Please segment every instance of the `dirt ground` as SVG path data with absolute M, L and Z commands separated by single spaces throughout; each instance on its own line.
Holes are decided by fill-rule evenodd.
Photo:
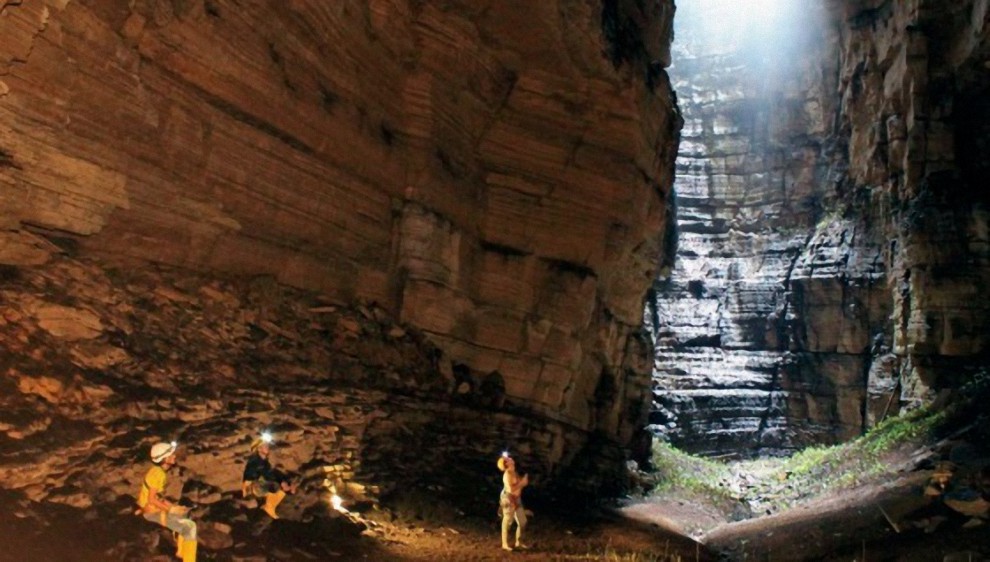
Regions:
M 990 561 L 990 525 L 987 521 L 964 516 L 923 495 L 922 488 L 931 475 L 930 471 L 919 471 L 888 481 L 878 480 L 861 487 L 811 501 L 777 514 L 732 522 L 725 520 L 713 506 L 670 497 L 632 503 L 620 510 L 623 515 L 641 522 L 653 522 L 673 532 L 685 534 L 697 539 L 724 561 L 766 560 L 803 561 L 898 561 L 969 562 Z
M 628 500 L 612 509 L 558 511 L 536 508 L 524 537 L 529 549 L 505 553 L 499 547 L 499 523 L 495 516 L 468 515 L 443 502 L 343 513 L 329 509 L 273 521 L 256 508 L 230 496 L 211 508 L 209 521 L 200 519 L 200 561 L 243 562 L 308 561 L 359 561 L 402 562 L 439 561 L 567 561 L 656 562 L 780 560 L 789 561 L 990 561 L 990 524 L 958 514 L 920 493 L 931 473 L 922 469 L 804 503 L 777 514 L 733 522 L 719 509 L 699 498 L 655 497 Z M 131 501 L 125 498 L 86 509 L 51 503 L 32 502 L 18 492 L 0 490 L 0 561 L 81 562 L 122 560 L 175 561 L 172 534 L 133 515 Z
M 356 514 L 343 515 L 332 512 L 308 521 L 270 520 L 257 509 L 231 513 L 228 533 L 218 533 L 211 523 L 202 521 L 199 560 L 259 562 L 325 560 L 399 562 L 430 561 L 560 561 L 605 560 L 638 562 L 677 560 L 713 561 L 717 559 L 706 547 L 657 525 L 635 521 L 609 511 L 582 514 L 576 518 L 573 513 L 534 513 L 525 537 L 526 550 L 507 552 L 500 549 L 498 520 L 467 516 L 452 520 L 422 521 L 396 519 L 390 522 L 376 522 Z M 0 492 L 0 498 L 9 508 L 0 511 L 0 561 L 61 562 L 89 562 L 113 560 L 141 560 L 161 562 L 174 559 L 174 543 L 170 533 L 131 514 L 129 506 L 123 503 L 86 510 L 60 505 L 32 503 L 14 492 Z
M 907 561 L 990 560 L 990 524 L 972 526 L 969 519 L 932 505 L 917 492 L 927 475 L 919 472 L 889 483 L 870 485 L 775 515 L 731 523 L 721 520 L 717 511 L 702 503 L 666 498 L 630 501 L 620 508 L 589 513 L 535 513 L 525 536 L 528 550 L 505 552 L 499 548 L 498 521 L 475 516 L 445 517 L 429 521 L 394 517 L 392 521 L 378 521 L 356 514 L 332 513 L 306 521 L 270 520 L 258 510 L 232 507 L 228 531 L 220 533 L 208 522 L 202 522 L 200 560 L 259 562 L 325 560 L 399 562 L 438 561 L 557 561 L 608 560 L 618 562 L 748 560 Z M 0 560 L 42 562 L 141 560 L 160 562 L 174 560 L 171 534 L 130 514 L 126 504 L 84 510 L 55 504 L 36 504 L 12 492 L 1 492 L 0 498 L 8 508 L 0 511 Z
M 454 537 L 439 531 L 441 540 L 409 541 L 399 547 L 395 552 L 402 555 L 402 560 L 462 560 L 466 561 L 521 560 L 529 561 L 626 560 L 646 561 L 661 560 L 716 560 L 715 556 L 699 543 L 656 526 L 637 522 L 616 515 L 600 513 L 580 521 L 564 520 L 561 515 L 546 517 L 534 516 L 528 540 L 529 549 L 510 553 L 499 550 L 499 530 L 497 521 L 467 528 Z

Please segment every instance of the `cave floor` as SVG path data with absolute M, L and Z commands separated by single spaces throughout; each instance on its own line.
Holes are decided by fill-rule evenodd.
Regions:
M 849 561 L 990 561 L 990 526 L 986 519 L 972 518 L 953 511 L 940 502 L 923 496 L 922 489 L 931 476 L 931 471 L 918 471 L 888 479 L 878 478 L 859 487 L 811 500 L 779 513 L 731 522 L 712 505 L 699 497 L 657 497 L 631 502 L 619 510 L 622 515 L 638 522 L 696 538 L 722 560 Z
M 255 509 L 230 501 L 233 514 L 222 533 L 217 522 L 201 522 L 200 560 L 259 562 L 307 560 L 428 561 L 489 561 L 504 560 L 549 561 L 606 560 L 620 562 L 712 560 L 898 560 L 990 560 L 990 527 L 931 504 L 917 492 L 929 475 L 918 471 L 887 482 L 879 481 L 773 515 L 733 522 L 722 520 L 716 510 L 695 499 L 668 497 L 632 500 L 616 510 L 587 513 L 534 513 L 526 538 L 531 549 L 509 553 L 499 550 L 498 520 L 473 516 L 452 516 L 454 509 L 433 513 L 422 519 L 392 515 L 386 520 L 333 513 L 304 522 L 288 518 L 272 521 Z M 15 492 L 0 491 L 0 498 L 8 508 L 0 511 L 0 560 L 61 561 L 147 560 L 161 562 L 172 560 L 173 543 L 168 533 L 130 514 L 128 505 L 116 504 L 85 509 L 49 503 L 30 502 Z
M 527 550 L 504 552 L 499 547 L 498 520 L 466 516 L 457 520 L 372 522 L 357 515 L 333 515 L 306 522 L 284 518 L 273 522 L 256 509 L 239 513 L 224 532 L 219 534 L 211 523 L 200 522 L 200 560 L 259 562 L 308 560 L 419 561 L 495 561 L 499 560 L 554 561 L 605 560 L 634 562 L 680 560 L 717 560 L 715 555 L 695 541 L 650 524 L 638 522 L 609 511 L 592 514 L 534 514 L 526 536 Z M 173 560 L 174 544 L 169 533 L 129 513 L 124 504 L 86 510 L 57 504 L 30 502 L 12 492 L 0 491 L 9 509 L 0 510 L 0 540 L 4 546 L 0 560 L 44 562 L 127 560 L 162 562 Z

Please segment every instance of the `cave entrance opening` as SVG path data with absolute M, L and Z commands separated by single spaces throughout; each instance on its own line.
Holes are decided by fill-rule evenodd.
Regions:
M 825 8 L 802 0 L 685 0 L 678 3 L 670 72 L 684 121 L 675 177 L 677 250 L 673 268 L 653 284 L 645 316 L 654 339 L 654 402 L 649 428 L 657 438 L 687 452 L 704 456 L 747 458 L 787 455 L 808 446 L 838 442 L 860 435 L 864 426 L 864 389 L 849 387 L 843 377 L 860 377 L 859 366 L 812 353 L 827 343 L 797 317 L 810 309 L 802 306 L 819 298 L 821 286 L 796 286 L 790 280 L 811 236 L 820 225 L 826 168 L 822 149 L 831 124 L 826 117 L 833 105 L 828 64 L 835 64 L 834 43 L 828 43 Z

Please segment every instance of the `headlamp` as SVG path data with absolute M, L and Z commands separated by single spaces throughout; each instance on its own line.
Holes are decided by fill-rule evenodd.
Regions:
M 265 444 L 269 444 L 273 442 L 273 437 L 271 433 L 267 431 L 263 431 L 261 435 L 261 439 Z
M 504 458 L 509 458 L 509 453 L 506 449 L 506 451 L 503 451 L 501 456 Z

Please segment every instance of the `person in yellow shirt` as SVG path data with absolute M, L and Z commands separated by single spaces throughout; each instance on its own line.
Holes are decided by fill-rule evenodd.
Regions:
M 188 509 L 171 502 L 164 497 L 168 469 L 176 464 L 177 443 L 157 443 L 151 449 L 150 455 L 153 465 L 145 475 L 138 497 L 138 505 L 143 516 L 147 520 L 161 525 L 177 533 L 177 556 L 184 562 L 195 562 L 197 557 L 197 534 L 196 523 L 186 517 Z

